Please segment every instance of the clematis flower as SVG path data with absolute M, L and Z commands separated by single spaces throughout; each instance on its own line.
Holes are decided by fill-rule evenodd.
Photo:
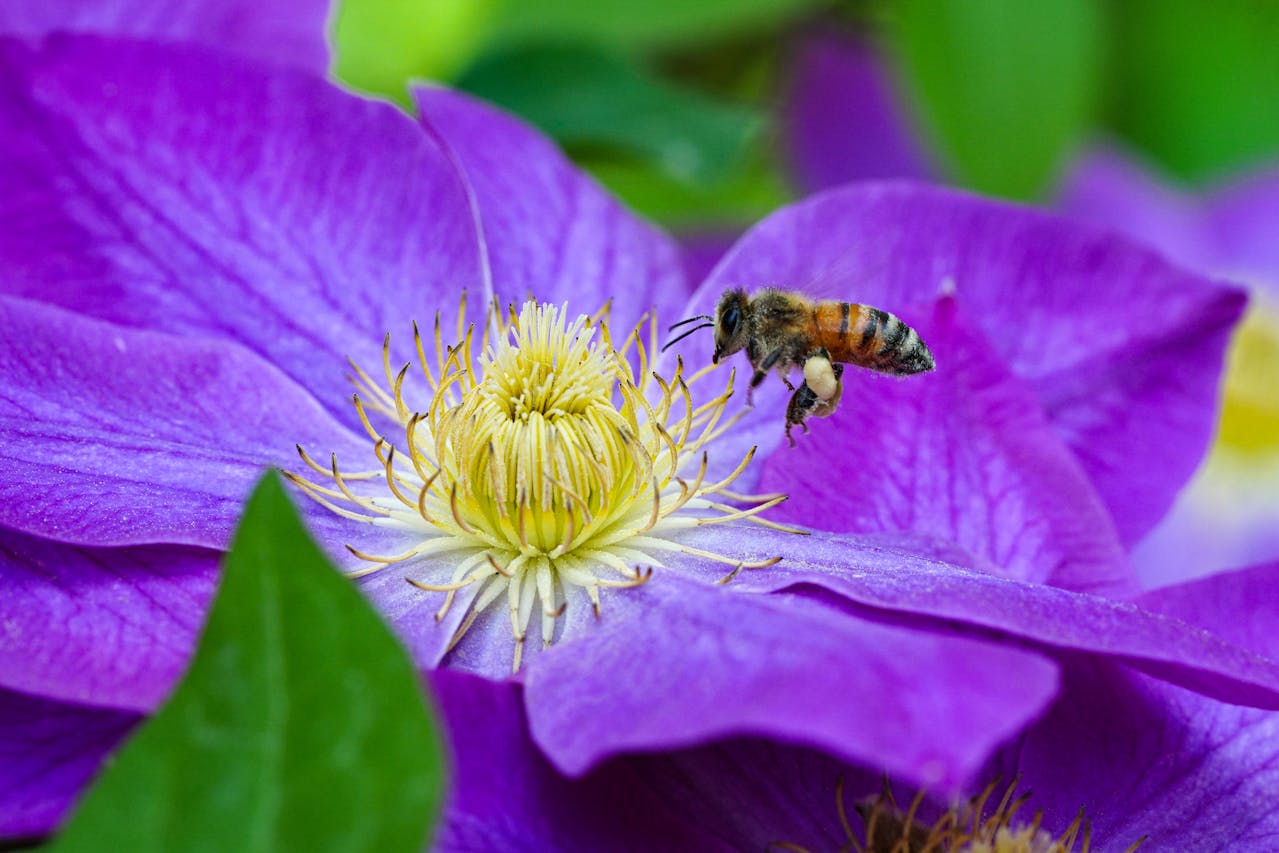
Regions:
M 1279 217 L 1279 185 L 1271 171 L 1240 177 L 1225 186 L 1196 196 L 1175 187 L 1111 143 L 1084 152 L 1064 173 L 1051 207 L 1142 241 L 1185 267 L 1245 284 L 1252 288 L 1253 301 L 1232 352 L 1219 439 L 1189 487 L 1169 510 L 1129 524 L 1122 497 L 1099 483 L 1132 553 L 1136 573 L 1146 587 L 1279 558 L 1279 420 L 1271 388 L 1279 351 L 1279 260 L 1275 230 Z M 856 180 L 901 176 L 944 183 L 938 157 L 929 152 L 891 67 L 872 40 L 814 32 L 794 50 L 785 115 L 786 138 L 795 182 L 810 193 Z
M 1122 661 L 1153 677 L 1226 702 L 1279 706 L 1279 665 L 1185 625 L 1115 600 L 1134 584 L 1094 481 L 1127 495 L 1137 519 L 1158 510 L 1202 447 L 1219 355 L 1242 298 L 1111 236 L 1036 213 L 934 189 L 886 184 L 821 196 L 766 220 L 691 294 L 672 240 L 629 215 L 524 125 L 451 91 L 419 91 L 420 122 L 296 71 L 247 63 L 201 47 L 63 35 L 38 43 L 5 41 L 0 59 L 0 143 L 10 164 L 0 201 L 0 356 L 9 369 L 0 408 L 0 564 L 8 593 L 0 604 L 1 748 L 23 772 L 0 793 L 0 831 L 13 836 L 49 831 L 105 750 L 165 695 L 185 663 L 242 498 L 265 465 L 291 470 L 316 536 L 358 580 L 422 665 L 518 685 L 534 744 L 557 773 L 582 774 L 613 755 L 660 751 L 742 734 L 807 745 L 919 785 L 956 788 L 1045 708 L 1057 690 L 1059 655 Z M 843 406 L 795 455 L 781 449 L 781 389 L 769 382 L 749 410 L 735 407 L 727 367 L 708 372 L 709 341 L 698 337 L 654 360 L 653 318 L 702 313 L 729 283 L 783 282 L 833 296 L 852 285 L 925 331 L 943 369 L 915 383 L 850 383 Z M 749 496 L 761 483 L 789 493 L 808 535 L 755 517 L 775 499 Z M 1127 463 L 1149 457 L 1140 438 L 1155 422 L 1165 435 L 1161 472 Z

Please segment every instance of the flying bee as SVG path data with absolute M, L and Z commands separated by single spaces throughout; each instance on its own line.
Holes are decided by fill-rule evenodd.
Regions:
M 787 428 L 802 424 L 807 415 L 826 416 L 833 412 L 841 392 L 840 376 L 833 368 L 838 363 L 852 364 L 900 377 L 933 370 L 933 356 L 916 331 L 894 315 L 867 305 L 830 300 L 815 301 L 797 292 L 766 288 L 749 297 L 743 289 L 728 289 L 718 300 L 714 316 L 702 315 L 673 324 L 671 330 L 697 321 L 704 321 L 667 343 L 667 347 L 695 331 L 712 326 L 714 337 L 714 363 L 744 349 L 754 372 L 749 386 L 753 390 L 775 369 L 794 394 L 787 409 Z M 803 367 L 805 381 L 797 391 L 787 377 L 795 367 Z

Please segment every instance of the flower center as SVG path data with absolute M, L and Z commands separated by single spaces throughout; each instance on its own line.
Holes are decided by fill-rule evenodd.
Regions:
M 639 325 L 618 351 L 601 316 L 569 318 L 565 309 L 527 302 L 519 312 L 488 311 L 478 359 L 472 359 L 474 331 L 458 319 L 458 343 L 445 348 L 436 319 L 433 360 L 415 326 L 418 362 L 430 393 L 429 404 L 415 409 L 405 401 L 410 363 L 396 373 L 391 369 L 389 335 L 383 345 L 384 385 L 357 367 L 355 404 L 371 440 L 376 468 L 342 473 L 335 457 L 324 467 L 299 448 L 303 461 L 332 484 L 288 476 L 312 498 L 344 517 L 411 534 L 415 544 L 405 552 L 383 556 L 347 549 L 373 565 L 353 577 L 399 563 L 415 569 L 408 581 L 424 591 L 445 594 L 437 621 L 462 597 L 468 612 L 450 643 L 455 646 L 478 615 L 503 598 L 509 608 L 514 644 L 513 670 L 519 669 L 526 630 L 538 610 L 544 647 L 556 638 L 559 617 L 570 608 L 588 606 L 599 617 L 601 589 L 634 587 L 647 581 L 663 552 L 681 552 L 732 566 L 732 572 L 774 564 L 781 558 L 749 562 L 679 544 L 677 533 L 704 524 L 747 521 L 779 527 L 756 517 L 785 498 L 781 495 L 743 496 L 727 490 L 753 457 L 753 448 L 726 479 L 707 484 L 708 446 L 736 420 L 722 417 L 733 389 L 731 373 L 725 391 L 698 405 L 692 388 L 709 373 L 709 367 L 686 378 L 681 361 L 669 381 L 649 371 L 648 354 L 656 349 L 657 323 L 652 319 L 647 348 Z M 625 356 L 632 343 L 637 348 L 638 375 Z
M 497 542 L 526 557 L 559 557 L 626 515 L 656 475 L 639 437 L 653 428 L 622 363 L 608 348 L 593 341 L 595 328 L 587 328 L 585 316 L 568 325 L 558 310 L 525 307 L 511 336 L 481 361 L 483 379 L 464 394 L 461 404 L 444 410 L 434 425 L 434 452 L 444 475 L 468 495 L 467 507 L 473 523 L 496 535 Z M 614 404 L 615 393 L 624 399 L 620 408 Z

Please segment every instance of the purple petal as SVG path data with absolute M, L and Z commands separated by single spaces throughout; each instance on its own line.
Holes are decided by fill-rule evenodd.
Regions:
M 1274 804 L 1279 785 L 1279 713 L 1226 705 L 1118 668 L 1080 663 L 1069 668 L 1061 700 L 1025 737 L 1015 764 L 1025 790 L 1034 790 L 1034 807 L 1045 810 L 1045 826 L 1066 827 L 1083 804 L 1090 820 L 1095 851 L 1119 853 L 1145 835 L 1150 850 L 1201 850 L 1268 851 L 1279 845 L 1279 813 Z
M 1143 593 L 1135 602 L 1153 612 L 1164 613 L 1208 630 L 1238 645 L 1279 661 L 1279 562 L 1216 575 Z
M 1170 179 L 1158 176 L 1131 153 L 1112 148 L 1097 148 L 1080 159 L 1065 178 L 1056 205 L 1063 213 L 1116 230 L 1156 248 L 1186 267 L 1220 274 L 1279 294 L 1279 170 L 1254 175 L 1204 197 L 1195 197 L 1177 190 Z
M 803 41 L 791 66 L 784 127 L 792 166 L 799 185 L 809 193 L 855 180 L 894 178 L 935 179 L 936 171 L 906 110 L 906 102 L 888 65 L 870 38 L 846 38 L 821 33 Z
M 248 64 L 190 45 L 161 45 L 66 37 L 49 40 L 38 49 L 10 43 L 0 55 L 6 70 L 0 92 L 0 161 L 17 164 L 0 175 L 0 262 L 11 272 L 0 288 L 116 322 L 191 335 L 233 339 L 268 359 L 352 426 L 348 356 L 370 371 L 380 366 L 383 335 L 392 332 L 397 367 L 412 348 L 411 320 L 428 323 L 438 309 L 451 317 L 461 290 L 469 287 L 481 305 L 488 298 L 461 176 L 409 118 L 387 104 L 358 99 L 307 75 Z
M 1016 377 L 1030 384 L 1055 429 L 1080 460 L 1114 517 L 1123 543 L 1131 544 L 1158 520 L 1199 461 L 1212 431 L 1223 349 L 1244 304 L 1244 295 L 1175 269 L 1155 255 L 1114 236 L 1045 214 L 933 187 L 867 183 L 828 192 L 775 213 L 744 237 L 695 295 L 689 314 L 708 312 L 726 287 L 776 285 L 803 290 L 816 297 L 854 300 L 911 317 L 951 289 L 960 308 Z M 779 441 L 782 410 L 775 380 L 736 430 L 739 441 L 762 441 L 769 450 Z M 686 363 L 709 363 L 709 334 L 680 344 Z
M 679 248 L 672 239 L 628 211 L 577 168 L 547 138 L 502 111 L 447 89 L 419 87 L 413 91 L 425 128 L 453 153 L 474 190 L 474 203 L 491 269 L 494 290 L 503 301 L 523 301 L 529 293 L 550 304 L 568 302 L 576 310 L 594 314 L 611 297 L 614 334 L 619 338 L 628 333 L 643 313 L 655 307 L 662 322 L 678 319 L 690 293 L 683 277 Z
M 406 579 L 411 577 L 439 584 L 441 576 L 447 578 L 456 564 L 456 558 L 446 556 L 433 560 L 390 566 L 360 580 L 361 591 L 375 604 L 378 611 L 397 634 L 415 662 L 422 666 L 438 666 L 447 654 L 451 639 L 468 613 L 472 601 L 479 591 L 475 584 L 459 591 L 445 618 L 437 621 L 436 615 L 444 600 L 443 594 L 429 594 L 409 584 Z M 494 680 L 508 679 L 512 673 L 513 645 L 509 615 L 501 606 L 494 606 L 468 630 L 457 652 L 464 657 L 454 664 L 456 668 L 480 673 Z M 407 549 L 385 548 L 388 552 L 397 553 Z M 496 623 L 495 615 L 506 621 L 504 626 Z
M 217 578 L 217 555 L 211 552 L 171 547 L 139 547 L 124 549 L 77 548 L 0 530 L 0 578 L 6 593 L 0 599 L 0 686 L 44 697 L 127 710 L 150 711 L 163 699 L 188 664 Z
M 837 790 L 844 784 L 844 805 L 855 832 L 861 827 L 850 806 L 863 796 L 881 790 L 883 769 L 854 769 L 817 750 L 755 738 L 738 738 L 684 750 L 630 757 L 625 760 L 655 793 L 679 814 L 727 841 L 736 850 L 774 850 L 784 842 L 814 851 L 849 850 L 849 837 L 838 821 Z
M 986 636 L 989 631 L 1043 648 L 1084 652 L 1116 659 L 1150 674 L 1223 701 L 1269 708 L 1279 707 L 1279 665 L 1184 622 L 1144 610 L 1134 604 L 1043 585 L 1022 582 L 964 568 L 945 561 L 950 555 L 941 550 L 933 559 L 918 538 L 899 548 L 891 540 L 821 534 L 798 536 L 763 529 L 750 533 L 748 547 L 740 531 L 706 529 L 686 539 L 688 545 L 750 559 L 784 554 L 782 562 L 766 570 L 744 571 L 731 583 L 746 591 L 768 592 L 809 587 L 827 591 L 818 597 L 861 616 L 926 627 L 945 626 Z M 707 569 L 694 560 L 672 557 L 666 561 L 671 568 L 705 576 Z
M 1079 157 L 1063 180 L 1053 207 L 1066 214 L 1128 236 L 1158 250 L 1174 261 L 1192 268 L 1209 270 L 1210 249 L 1200 224 L 1200 210 L 1196 202 L 1158 179 L 1130 155 L 1111 148 L 1097 148 Z
M 812 435 L 800 438 L 795 448 L 776 452 L 766 461 L 760 484 L 764 491 L 788 492 L 792 497 L 769 517 L 841 532 L 880 533 L 913 531 L 955 543 L 987 561 L 993 572 L 1074 589 L 1123 593 L 1136 587 L 1110 517 L 1073 455 L 1064 447 L 1026 386 L 1008 373 L 979 332 L 979 323 L 956 308 L 952 299 L 942 299 L 927 316 L 908 317 L 933 350 L 938 366 L 936 373 L 902 380 L 860 371 L 845 372 L 842 405 L 830 419 L 813 421 Z
M 0 766 L 5 769 L 0 775 L 0 840 L 29 839 L 46 834 L 56 828 L 78 795 L 95 773 L 105 757 L 140 719 L 134 714 L 72 705 L 0 690 Z
M 526 676 L 527 704 L 534 740 L 560 769 L 578 775 L 611 754 L 669 749 L 734 735 L 755 734 L 818 746 L 842 756 L 910 778 L 949 788 L 970 774 L 989 751 L 1039 712 L 1056 687 L 1053 666 L 1038 656 L 976 640 L 894 628 L 846 616 L 798 597 L 739 594 L 662 572 L 648 584 L 609 601 L 595 630 L 577 642 L 564 642 L 545 652 Z
M 265 3 L 242 0 L 172 0 L 161 5 L 147 0 L 6 0 L 0 7 L 0 33 L 34 38 L 57 32 L 77 32 L 168 41 L 194 41 L 254 58 L 282 63 L 323 74 L 329 61 L 325 37 L 329 0 L 269 0 Z
M 370 448 L 335 422 L 309 395 L 255 355 L 231 344 L 183 339 L 159 333 L 126 329 L 36 303 L 0 297 L 0 361 L 6 365 L 6 386 L 0 406 L 0 525 L 60 541 L 92 545 L 171 543 L 224 548 L 245 497 L 265 466 L 295 462 L 294 443 L 338 451 L 340 458 L 364 457 Z
M 725 229 L 706 229 L 693 233 L 682 234 L 680 240 L 686 281 L 694 285 L 703 281 L 711 272 L 740 236 L 740 231 L 732 231 Z
M 665 803 L 649 793 L 629 769 L 618 763 L 601 768 L 582 780 L 569 780 L 558 774 L 537 750 L 528 735 L 520 688 L 515 683 L 498 683 L 450 671 L 434 671 L 428 676 L 447 723 L 454 757 L 451 796 L 433 849 L 444 851 L 617 851 L 688 850 L 711 851 L 726 849 L 691 823 L 673 820 Z
M 1279 483 L 1269 471 L 1279 470 L 1276 461 L 1243 457 L 1216 468 L 1213 463 L 1232 456 L 1231 449 L 1219 447 L 1214 456 L 1179 497 L 1169 514 L 1134 548 L 1131 555 L 1134 568 L 1146 588 L 1155 588 L 1224 570 L 1238 569 L 1264 561 L 1279 559 Z
M 1148 833 L 1153 849 L 1272 850 L 1279 842 L 1279 816 L 1273 798 L 1279 787 L 1279 713 L 1227 706 L 1117 669 L 1077 664 L 1069 668 L 1066 691 L 1045 719 L 1031 730 L 1017 762 L 1048 808 L 1064 816 L 1081 802 L 1123 803 L 1125 808 L 1093 814 L 1095 836 L 1112 840 L 1115 850 Z M 1279 564 L 1219 575 L 1147 593 L 1138 600 L 1143 606 L 1204 627 L 1260 654 L 1279 655 Z
M 1273 298 L 1279 298 L 1279 170 L 1273 168 L 1269 173 L 1252 177 L 1219 193 L 1208 209 L 1204 226 L 1212 243 L 1215 256 L 1214 268 L 1262 289 Z

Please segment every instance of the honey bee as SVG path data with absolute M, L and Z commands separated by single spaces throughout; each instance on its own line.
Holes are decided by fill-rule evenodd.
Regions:
M 671 330 L 698 321 L 704 321 L 668 343 L 668 347 L 692 332 L 709 327 L 714 328 L 714 363 L 744 349 L 754 371 L 749 388 L 755 389 L 773 369 L 794 393 L 787 408 L 787 434 L 809 416 L 826 417 L 835 410 L 841 391 L 842 362 L 901 377 L 933 370 L 934 358 L 917 332 L 893 314 L 871 306 L 831 300 L 815 301 L 797 292 L 766 288 L 749 297 L 743 289 L 730 289 L 719 297 L 714 316 L 702 315 L 673 324 Z M 798 390 L 787 377 L 796 366 L 803 369 L 804 381 Z

